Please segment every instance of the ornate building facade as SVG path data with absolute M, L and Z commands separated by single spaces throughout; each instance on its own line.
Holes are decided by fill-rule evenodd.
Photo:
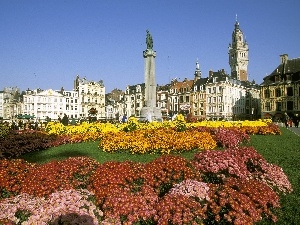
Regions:
M 23 95 L 23 113 L 27 115 L 34 115 L 36 120 L 46 120 L 46 118 L 57 119 L 59 118 L 57 117 L 62 117 L 66 111 L 66 103 L 64 95 L 58 92 L 51 89 L 45 90 L 38 89 L 34 90 L 27 90 L 25 95 Z
M 15 87 L 7 87 L 2 90 L 4 91 L 0 91 L 0 118 L 7 119 L 12 119 L 17 115 L 22 114 L 22 96 L 20 93 L 20 92 L 19 88 Z
M 141 110 L 145 103 L 144 98 L 145 100 L 145 85 L 143 82 L 142 84 L 132 85 L 131 86 L 129 85 L 127 86 L 124 95 L 124 114 L 128 117 L 132 116 L 139 117 L 140 117 Z
M 288 54 L 280 55 L 280 63 L 271 74 L 265 77 L 263 83 L 259 86 L 261 86 L 261 92 L 260 99 L 261 97 L 262 115 L 265 118 L 272 118 L 275 120 L 280 120 L 283 116 L 285 112 L 292 117 L 295 113 L 300 114 L 300 58 L 288 59 Z
M 78 75 L 74 82 L 74 91 L 78 91 L 79 100 L 78 104 L 79 103 L 81 110 L 79 114 L 80 119 L 81 118 L 87 118 L 91 115 L 89 115 L 89 110 L 92 108 L 96 109 L 97 113 L 97 119 L 101 119 L 105 118 L 105 87 L 102 80 L 101 80 L 97 82 L 93 81 L 89 81 L 85 78 L 81 79 Z
M 186 77 L 183 81 L 179 81 L 176 79 L 172 80 L 170 85 L 169 98 L 169 108 L 170 116 L 173 116 L 174 114 L 178 114 L 178 113 L 186 115 L 190 113 L 191 107 L 191 101 L 190 103 L 193 88 L 194 80 L 188 80 Z

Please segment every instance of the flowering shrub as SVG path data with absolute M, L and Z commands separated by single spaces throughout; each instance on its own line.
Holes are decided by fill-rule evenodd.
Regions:
M 97 122 L 91 123 L 83 122 L 82 124 L 74 126 L 70 125 L 69 126 L 65 126 L 61 123 L 57 122 L 49 122 L 47 125 L 46 129 L 45 129 L 48 134 L 64 135 L 68 135 L 83 134 L 89 132 L 91 133 L 104 132 L 114 131 L 115 132 L 119 131 L 119 128 L 113 124 L 109 123 L 103 123 Z
M 188 130 L 182 132 L 178 132 L 172 129 L 162 129 L 155 130 L 138 130 L 130 132 L 120 132 L 116 133 L 108 132 L 103 135 L 101 140 L 99 144 L 99 148 L 106 152 L 127 151 L 131 152 L 132 154 L 139 153 L 137 154 L 146 153 L 155 153 L 157 152 L 165 154 L 166 153 L 175 152 L 190 151 L 196 149 L 212 149 L 216 147 L 216 143 L 210 134 L 205 132 L 200 132 L 196 131 Z
M 171 190 L 170 190 L 169 194 L 176 195 L 184 195 L 184 196 L 197 198 L 197 200 L 201 201 L 205 200 L 209 200 L 209 187 L 207 183 L 202 182 L 194 180 L 189 179 L 185 179 L 187 180 L 184 180 L 180 183 L 179 184 L 175 184 Z
M 196 225 L 203 224 L 203 219 L 206 218 L 205 211 L 205 207 L 202 206 L 201 203 L 192 198 L 190 198 L 184 195 L 170 194 L 166 194 L 157 205 L 157 214 L 154 218 L 158 225 L 179 224 L 191 224 Z
M 156 214 L 157 213 L 155 208 L 158 201 L 158 197 L 153 188 L 148 185 L 143 185 L 138 191 L 134 192 L 129 188 L 118 188 L 113 191 L 105 200 L 102 208 L 105 213 L 105 218 L 104 218 L 106 222 L 111 221 L 120 222 L 123 224 L 132 224 L 144 222 L 151 222 Z
M 19 221 L 17 212 L 21 210 L 21 212 L 29 212 L 27 215 L 26 221 L 21 224 L 25 224 L 61 224 L 56 222 L 64 220 L 68 224 L 80 224 L 79 221 L 84 222 L 84 224 L 94 225 L 99 224 L 99 219 L 103 214 L 89 198 L 94 194 L 84 189 L 80 190 L 76 190 L 70 189 L 71 190 L 66 190 L 54 192 L 47 198 L 35 197 L 25 193 L 1 201 L 0 208 L 1 213 L 0 215 L 0 219 L 8 219 L 18 224 Z M 63 215 L 70 214 L 67 216 Z
M 87 224 L 195 224 L 252 224 L 266 216 L 276 222 L 276 217 L 272 210 L 279 207 L 279 197 L 277 192 L 290 192 L 292 189 L 289 182 L 280 167 L 267 163 L 253 148 L 246 147 L 234 148 L 219 151 L 215 150 L 199 152 L 191 162 L 181 156 L 165 155 L 145 164 L 128 161 L 124 162 L 108 162 L 100 164 L 91 159 L 84 157 L 71 158 L 61 161 L 54 161 L 41 165 L 28 163 L 23 160 L 0 160 L 0 185 L 2 195 L 0 201 L 0 211 L 5 213 L 0 215 L 0 221 L 25 222 L 21 224 L 60 224 L 64 221 Z
M 259 132 L 258 130 L 257 134 L 266 135 L 280 135 L 281 133 L 280 129 L 279 129 L 278 125 L 271 123 L 270 122 L 267 126 L 263 126 L 259 127 Z
M 3 198 L 11 197 L 11 196 L 19 194 L 22 188 L 23 182 L 26 178 L 27 174 L 29 174 L 31 170 L 35 168 L 37 164 L 32 164 L 25 161 L 26 160 L 18 159 L 9 160 L 7 159 L 2 159 L 4 160 L 0 160 L 0 201 L 2 197 Z
M 278 208 L 280 207 L 278 195 L 270 188 L 260 181 L 230 178 L 225 181 L 223 185 L 212 185 L 210 189 L 210 193 L 207 210 L 208 217 L 205 222 L 210 224 L 210 222 L 215 221 L 221 224 L 225 223 L 236 224 L 253 224 L 262 219 L 262 215 L 272 219 L 273 223 L 277 219 L 270 209 Z
M 98 165 L 98 164 L 95 160 L 84 157 L 75 157 L 60 161 L 52 161 L 46 164 L 36 165 L 30 172 L 22 181 L 22 193 L 28 193 L 28 194 L 41 197 L 50 195 L 52 193 L 58 190 L 62 190 L 74 188 L 86 188 L 89 183 L 89 178 L 92 173 Z
M 108 162 L 101 164 L 87 157 L 75 157 L 60 161 L 53 161 L 42 165 L 29 163 L 23 160 L 0 160 L 0 212 L 6 212 L 0 215 L 0 223 L 41 224 L 129 224 L 253 224 L 265 217 L 277 221 L 273 210 L 279 207 L 279 193 L 287 193 L 292 191 L 291 185 L 281 168 L 268 162 L 251 147 L 239 147 L 240 143 L 249 140 L 249 134 L 280 134 L 278 127 L 265 121 L 224 122 L 226 121 L 188 123 L 179 116 L 174 122 L 154 123 L 139 123 L 133 118 L 129 122 L 117 125 L 96 123 L 62 127 L 57 123 L 49 123 L 48 132 L 54 134 L 60 133 L 47 144 L 55 146 L 65 143 L 74 143 L 83 141 L 100 140 L 99 148 L 107 152 L 126 151 L 133 153 L 159 153 L 164 154 L 153 161 L 144 164 L 129 161 L 123 162 Z M 190 161 L 179 156 L 164 153 L 190 151 L 196 149 L 200 149 Z M 218 145 L 228 149 L 220 150 L 212 150 Z M 204 123 L 210 124 L 210 127 L 199 126 Z
M 236 147 L 241 143 L 244 141 L 250 141 L 250 138 L 247 134 L 236 128 L 226 128 L 228 129 L 221 128 L 217 129 L 217 130 L 215 134 L 215 138 L 218 144 L 219 143 L 223 148 L 227 147 L 231 148 L 232 147 Z
M 200 173 L 194 169 L 188 161 L 182 157 L 178 156 L 168 155 L 164 155 L 146 164 L 145 165 L 145 173 L 144 175 L 145 179 L 145 183 L 148 184 L 154 188 L 161 197 L 170 190 L 174 185 L 183 181 L 187 179 L 200 180 Z
M 144 173 L 144 165 L 140 163 L 136 163 L 129 161 L 124 162 L 107 162 L 103 164 L 99 165 L 91 177 L 91 182 L 90 189 L 94 190 L 96 199 L 97 200 L 97 204 L 102 205 L 106 197 L 112 195 L 115 191 L 114 189 L 122 188 L 121 189 L 125 188 L 129 188 L 133 192 L 138 191 L 144 183 L 143 175 Z
M 40 150 L 46 149 L 52 146 L 51 144 L 56 138 L 55 136 L 51 135 L 38 131 L 29 131 L 31 132 L 25 131 L 27 132 L 12 132 L 4 138 L 0 138 L 0 157 L 10 158 L 18 156 L 25 153 Z
M 139 124 L 138 120 L 134 117 L 130 117 L 126 123 L 124 125 L 126 126 L 123 126 L 122 130 L 126 132 L 129 132 L 134 131 L 138 129 L 139 129 Z
M 49 122 L 45 130 L 48 134 L 65 135 L 83 134 L 87 132 L 95 133 L 100 132 L 106 133 L 107 132 L 117 132 L 121 131 L 130 132 L 136 130 L 145 130 L 165 128 L 174 128 L 178 131 L 183 131 L 190 128 L 200 127 L 217 128 L 225 128 L 232 127 L 241 128 L 245 131 L 249 130 L 248 134 L 258 134 L 259 131 L 262 135 L 264 133 L 258 129 L 262 127 L 267 134 L 279 134 L 278 131 L 280 131 L 276 125 L 272 124 L 272 121 L 268 119 L 253 121 L 206 121 L 206 120 L 199 122 L 186 122 L 182 114 L 178 114 L 174 121 L 155 122 L 145 123 L 139 123 L 137 119 L 131 116 L 126 123 L 117 124 L 96 122 L 90 123 L 84 122 L 75 126 L 64 126 L 63 124 L 56 122 Z
M 267 163 L 265 159 L 252 147 L 241 147 L 239 148 L 229 148 L 224 150 L 218 151 L 205 151 L 195 154 L 194 158 L 191 162 L 195 168 L 199 170 L 203 174 L 202 178 L 208 182 L 215 183 L 221 183 L 228 177 L 233 177 L 247 180 L 250 179 L 257 179 L 265 183 L 270 186 L 273 190 L 277 190 L 284 193 L 293 191 L 291 185 L 287 177 L 284 173 L 280 167 Z

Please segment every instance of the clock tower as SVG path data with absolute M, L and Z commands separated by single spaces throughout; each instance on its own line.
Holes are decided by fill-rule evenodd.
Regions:
M 232 34 L 232 41 L 229 45 L 228 49 L 229 59 L 229 63 L 231 70 L 231 74 L 232 78 L 243 81 L 247 81 L 248 79 L 248 74 L 247 70 L 248 64 L 248 53 L 249 49 L 248 48 L 248 44 L 244 38 L 243 32 L 241 30 L 238 22 L 236 18 L 235 28 Z

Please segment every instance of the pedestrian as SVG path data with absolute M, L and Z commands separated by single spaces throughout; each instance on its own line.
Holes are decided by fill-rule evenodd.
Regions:
M 298 114 L 295 114 L 292 120 L 293 120 L 294 125 L 297 129 L 298 128 L 299 122 L 299 118 Z
M 288 128 L 289 124 L 290 118 L 286 112 L 284 114 L 283 121 L 285 125 L 286 128 Z
M 125 114 L 122 119 L 122 123 L 123 123 L 127 122 L 127 118 Z

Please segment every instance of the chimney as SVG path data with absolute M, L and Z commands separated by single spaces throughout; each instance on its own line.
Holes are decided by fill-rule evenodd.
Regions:
M 280 56 L 280 60 L 281 62 L 279 63 L 283 64 L 287 63 L 288 58 L 288 54 L 283 54 L 281 55 Z

